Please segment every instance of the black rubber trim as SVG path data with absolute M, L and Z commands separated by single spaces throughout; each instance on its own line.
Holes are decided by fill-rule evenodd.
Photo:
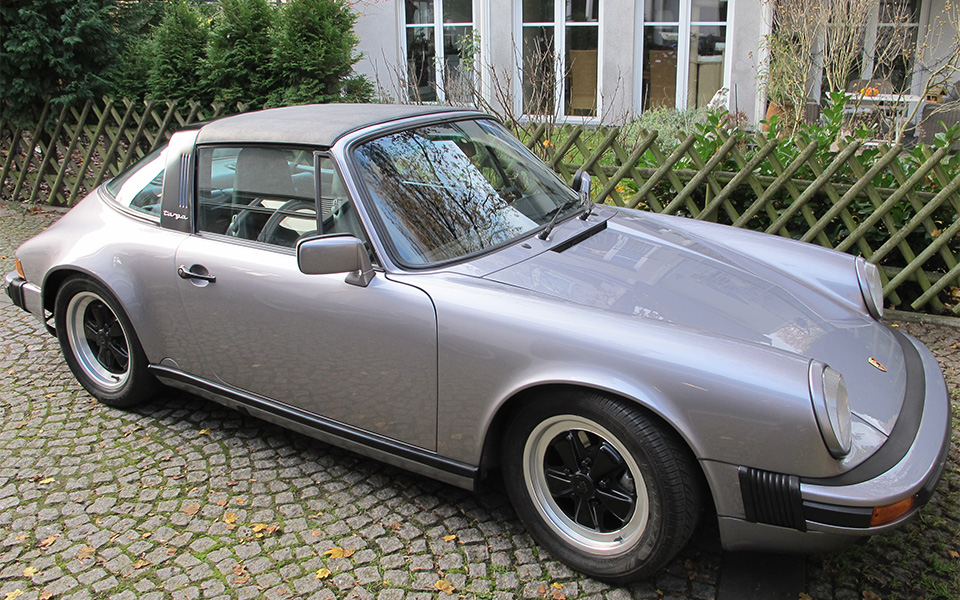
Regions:
M 915 347 L 902 332 L 891 330 L 902 350 L 907 379 L 905 394 L 900 414 L 890 435 L 877 452 L 862 463 L 844 474 L 829 478 L 801 478 L 801 483 L 825 486 L 838 486 L 855 484 L 870 480 L 893 468 L 906 454 L 915 442 L 924 408 L 926 385 L 922 361 Z
M 172 369 L 159 365 L 150 365 L 149 369 L 157 376 L 185 383 L 252 408 L 258 409 L 332 435 L 433 468 L 476 481 L 480 468 L 443 457 L 417 447 L 354 428 L 316 415 L 300 409 L 265 398 L 230 388 Z
M 550 248 L 552 252 L 560 253 L 604 230 L 607 228 L 607 220 L 603 220 L 589 228 Z
M 14 305 L 21 309 L 26 310 L 24 294 L 22 288 L 27 283 L 23 278 L 18 278 L 11 281 L 9 285 L 6 288 L 6 293 Z
M 800 490 L 799 478 L 796 476 L 777 473 L 741 466 L 738 470 L 739 479 L 746 520 L 805 531 L 806 527 Z
M 872 519 L 873 509 L 864 507 L 852 507 L 831 505 L 810 501 L 803 501 L 803 508 L 804 517 L 808 521 L 829 525 L 851 528 L 869 528 Z

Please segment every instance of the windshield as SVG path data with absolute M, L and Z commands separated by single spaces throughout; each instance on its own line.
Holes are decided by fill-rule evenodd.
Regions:
M 561 209 L 573 214 L 579 209 L 574 192 L 498 123 L 487 120 L 471 120 L 430 126 L 399 132 L 364 143 L 354 151 L 354 157 L 375 209 L 383 223 L 388 243 L 405 265 L 422 266 L 456 259 L 504 244 L 543 226 Z

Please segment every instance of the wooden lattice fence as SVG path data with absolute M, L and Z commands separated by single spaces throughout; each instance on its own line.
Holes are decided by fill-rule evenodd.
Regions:
M 758 134 L 751 138 L 716 130 L 711 136 L 691 135 L 662 150 L 655 133 L 642 132 L 628 141 L 619 129 L 556 128 L 543 125 L 524 136 L 524 141 L 568 181 L 579 167 L 593 175 L 595 199 L 616 205 L 709 220 L 806 241 L 860 255 L 881 266 L 888 303 L 901 308 L 960 314 L 960 159 L 945 146 L 906 150 L 901 146 L 866 148 L 857 140 L 827 153 L 815 140 L 804 143 Z M 38 126 L 24 130 L 0 121 L 0 195 L 4 200 L 70 206 L 87 192 L 165 142 L 174 131 L 188 124 L 227 114 L 222 105 L 204 106 L 105 99 L 60 109 L 58 118 L 51 118 L 48 105 Z
M 129 165 L 165 143 L 175 131 L 194 122 L 212 119 L 225 114 L 223 105 L 202 106 L 194 101 L 183 107 L 174 102 L 157 103 L 149 100 L 144 103 L 105 98 L 99 101 L 90 100 L 79 106 L 64 106 L 59 110 L 58 117 L 52 119 L 52 105 L 45 106 L 37 125 L 31 128 L 20 128 L 6 122 L 0 122 L 0 158 L 2 165 L 0 176 L 0 195 L 3 199 L 30 203 L 43 202 L 58 206 L 71 206 L 100 183 L 115 176 Z M 235 112 L 242 112 L 246 108 L 240 105 Z

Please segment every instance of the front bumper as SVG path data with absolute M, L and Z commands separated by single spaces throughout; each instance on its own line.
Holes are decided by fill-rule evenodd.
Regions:
M 898 332 L 911 379 L 903 411 L 891 435 L 878 452 L 862 464 L 841 476 L 824 479 L 803 478 L 730 466 L 736 473 L 744 510 L 718 511 L 723 546 L 731 550 L 760 550 L 790 552 L 818 552 L 831 550 L 848 545 L 860 537 L 890 530 L 910 519 L 929 501 L 944 470 L 950 446 L 952 427 L 948 391 L 936 359 L 921 343 Z M 893 505 L 906 500 L 910 507 L 888 521 L 873 526 L 874 508 Z
M 41 291 L 39 287 L 25 280 L 19 276 L 17 272 L 13 271 L 6 274 L 4 280 L 4 289 L 7 295 L 16 306 L 31 313 L 42 322 L 44 321 L 44 314 Z

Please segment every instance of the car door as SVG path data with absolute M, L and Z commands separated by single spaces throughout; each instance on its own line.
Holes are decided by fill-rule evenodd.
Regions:
M 184 307 L 202 357 L 200 377 L 303 409 L 319 416 L 431 450 L 436 448 L 437 349 L 436 319 L 432 302 L 425 292 L 377 274 L 366 288 L 346 283 L 344 274 L 304 275 L 298 268 L 294 244 L 299 237 L 336 232 L 366 236 L 330 158 L 296 149 L 252 147 L 240 148 L 198 148 L 197 233 L 186 238 L 177 250 L 177 264 L 182 273 L 178 283 Z M 318 219 L 315 172 L 321 173 L 323 195 Z

